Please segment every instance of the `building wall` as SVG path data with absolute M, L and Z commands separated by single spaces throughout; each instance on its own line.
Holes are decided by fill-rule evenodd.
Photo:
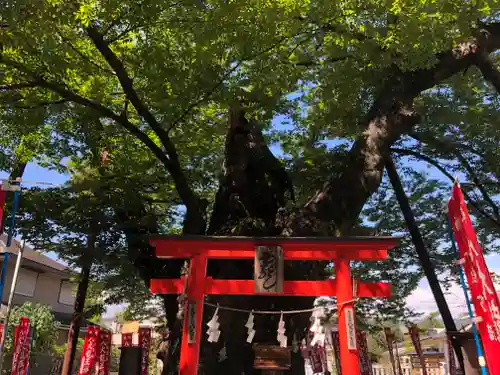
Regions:
M 39 303 L 49 305 L 54 312 L 68 313 L 72 313 L 74 301 L 73 285 L 66 281 L 57 274 L 45 273 L 36 272 L 30 269 L 21 268 L 16 288 L 16 292 L 13 299 L 14 305 L 20 305 L 26 302 Z M 7 267 L 6 280 L 3 293 L 3 302 L 7 303 L 14 271 L 14 263 L 10 261 Z

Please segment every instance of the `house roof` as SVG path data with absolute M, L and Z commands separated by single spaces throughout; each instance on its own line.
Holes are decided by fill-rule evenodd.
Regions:
M 50 269 L 59 273 L 64 273 L 69 275 L 72 272 L 69 268 L 45 255 L 41 252 L 37 251 L 30 247 L 27 244 L 24 248 L 23 259 L 27 260 Z M 6 249 L 7 235 L 3 234 L 0 237 L 0 254 L 6 252 L 7 249 L 8 254 L 13 254 L 17 256 L 22 245 L 19 241 L 13 239 L 10 247 Z M 0 257 L 0 261 L 2 260 Z

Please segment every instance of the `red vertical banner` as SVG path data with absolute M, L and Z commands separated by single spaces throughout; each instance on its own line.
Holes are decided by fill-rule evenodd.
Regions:
M 133 346 L 133 333 L 122 333 L 121 338 L 121 346 L 124 347 L 129 347 Z
M 338 332 L 332 332 L 332 344 L 334 352 L 335 358 L 335 364 L 337 375 L 341 375 L 342 371 L 340 361 L 340 341 Z
M 450 219 L 459 251 L 460 261 L 467 279 L 472 301 L 476 315 L 479 320 L 477 324 L 484 350 L 485 358 L 479 358 L 480 363 L 485 362 L 490 375 L 500 375 L 500 329 L 500 303 L 490 274 L 469 215 L 463 194 L 458 183 L 455 183 L 452 189 L 452 196 L 448 204 Z
M 97 375 L 109 375 L 110 371 L 110 354 L 111 348 L 112 334 L 108 331 L 100 330 L 99 335 L 99 366 L 98 370 Z
M 27 363 L 28 365 L 27 357 L 29 354 L 29 334 L 30 330 L 29 323 L 29 319 L 25 317 L 22 317 L 19 324 L 15 329 L 13 353 L 11 375 L 23 375 L 26 373 Z
M 149 353 L 151 345 L 151 328 L 139 328 L 139 333 L 138 338 L 139 340 L 139 344 L 142 349 L 141 370 L 141 375 L 148 375 Z
M 422 371 L 422 375 L 427 375 L 427 370 L 425 361 L 421 344 L 420 340 L 418 327 L 415 325 L 410 325 L 412 326 L 407 327 L 410 336 L 417 355 L 418 355 Z
M 368 349 L 367 336 L 365 332 L 357 331 L 357 338 L 359 350 L 360 362 L 360 375 L 373 375 L 373 371 L 370 356 Z
M 78 375 L 91 375 L 93 368 L 98 364 L 100 351 L 99 350 L 99 328 L 91 326 L 87 328 L 84 344 L 81 356 L 80 365 Z
M 33 329 L 28 329 L 28 336 L 26 340 L 24 342 L 24 346 L 22 352 L 21 350 L 20 364 L 19 375 L 25 375 L 28 371 L 30 355 L 31 343 L 33 333 Z M 28 326 L 29 328 L 29 324 L 28 322 Z
M 27 357 L 29 356 L 29 345 L 30 337 L 29 333 L 30 331 L 29 322 L 29 318 L 22 317 L 19 324 L 15 329 L 13 355 L 12 362 L 11 375 L 25 375 L 28 363 Z

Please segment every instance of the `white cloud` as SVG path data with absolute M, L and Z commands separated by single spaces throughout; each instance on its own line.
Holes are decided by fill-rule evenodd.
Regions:
M 419 313 L 427 314 L 438 311 L 438 309 L 434 297 L 427 281 L 421 281 L 418 287 L 406 300 L 408 308 L 409 308 Z M 445 297 L 448 303 L 450 309 L 453 316 L 457 317 L 461 314 L 467 312 L 464 294 L 462 288 L 457 284 L 453 284 L 448 292 L 445 292 Z
M 438 310 L 435 300 L 427 280 L 422 280 L 412 294 L 406 300 L 408 307 L 419 313 L 428 314 L 432 312 L 437 312 Z M 458 317 L 462 314 L 467 313 L 467 308 L 463 288 L 458 284 L 452 284 L 452 285 L 449 291 L 445 292 L 445 298 L 454 317 Z M 490 271 L 500 274 L 500 269 L 490 269 Z M 498 286 L 500 290 L 500 285 L 498 285 Z

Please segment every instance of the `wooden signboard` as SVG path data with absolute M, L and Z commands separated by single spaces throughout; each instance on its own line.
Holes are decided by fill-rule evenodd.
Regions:
M 284 348 L 277 346 L 271 345 L 267 345 L 255 344 L 254 347 L 255 356 L 254 363 L 254 368 L 262 370 L 289 370 L 291 367 L 291 350 L 288 348 Z
M 254 269 L 255 293 L 283 293 L 284 265 L 283 249 L 279 246 L 257 246 L 255 250 Z
M 355 322 L 355 313 L 353 308 L 351 307 L 346 307 L 344 309 L 346 317 L 346 327 L 347 335 L 348 339 L 347 342 L 348 349 L 352 351 L 356 351 L 357 349 L 356 333 Z

